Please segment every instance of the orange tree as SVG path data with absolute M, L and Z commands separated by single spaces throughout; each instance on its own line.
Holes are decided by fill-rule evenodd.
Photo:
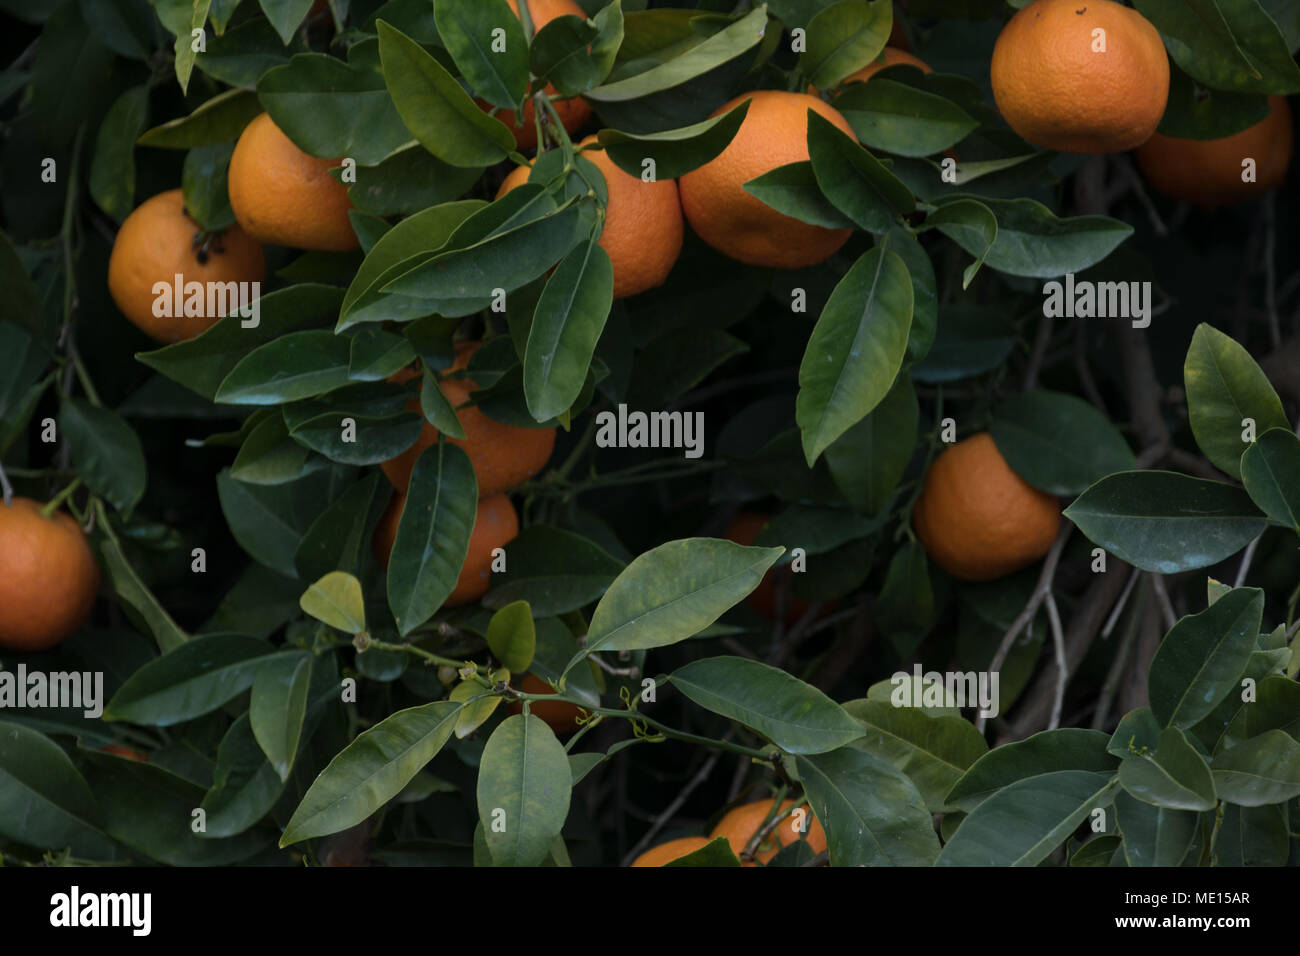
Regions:
M 1300 266 L 1288 96 L 1300 91 L 1300 18 L 1287 2 L 900 0 L 613 0 L 4 0 L 0 274 L 0 844 L 7 862 L 764 865 L 1296 864 L 1299 812 Z M 103 679 L 103 710 L 68 696 L 72 673 Z

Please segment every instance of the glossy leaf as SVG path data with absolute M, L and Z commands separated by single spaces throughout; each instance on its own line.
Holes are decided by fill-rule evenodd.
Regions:
M 1244 438 L 1245 419 L 1253 419 L 1255 435 L 1262 436 L 1272 428 L 1291 428 L 1275 390 L 1253 358 L 1241 345 L 1209 325 L 1201 324 L 1195 330 L 1184 364 L 1184 382 L 1191 427 L 1200 448 L 1215 465 L 1233 477 L 1241 478 L 1241 457 L 1250 445 Z
M 310 838 L 338 832 L 361 822 L 399 793 L 438 752 L 451 736 L 462 705 L 448 700 L 435 702 L 398 711 L 362 733 L 334 757 L 312 784 L 291 818 L 280 841 L 281 848 Z
M 806 461 L 811 466 L 826 448 L 879 405 L 894 383 L 906 350 L 912 312 L 912 288 L 906 266 L 896 254 L 878 247 L 864 254 L 837 285 L 815 326 L 800 366 L 800 389 L 795 405 Z
M 810 161 L 801 161 L 777 167 L 762 175 L 743 183 L 743 189 L 782 214 L 806 223 L 832 229 L 853 228 L 854 222 L 837 208 L 821 191 Z
M 1282 730 L 1273 729 L 1264 732 L 1215 755 L 1211 764 L 1216 790 L 1221 799 L 1240 806 L 1253 807 L 1283 803 L 1300 795 L 1300 742 Z
M 1130 867 L 1151 866 L 1173 867 L 1181 865 L 1196 838 L 1200 817 L 1195 812 L 1157 807 L 1137 800 L 1126 793 L 1116 795 L 1114 807 L 1117 824 L 1122 832 L 1125 857 Z
M 288 650 L 266 660 L 258 670 L 253 681 L 249 713 L 251 731 L 258 745 L 281 780 L 287 780 L 298 749 L 306 713 L 308 693 L 311 683 L 314 658 L 308 651 Z
M 575 533 L 546 525 L 532 525 L 511 542 L 507 569 L 484 599 L 485 605 L 492 608 L 502 608 L 514 601 L 527 601 L 537 617 L 547 617 L 576 610 L 599 599 L 624 566 L 595 543 Z
M 897 219 L 913 210 L 915 202 L 912 192 L 873 156 L 837 127 L 820 115 L 810 110 L 808 114 L 808 146 L 813 172 L 819 187 L 828 200 L 859 227 L 873 233 L 885 233 Z
M 1147 690 L 1153 715 L 1161 726 L 1190 727 L 1209 714 L 1224 697 L 1234 691 L 1256 645 L 1264 604 L 1264 592 L 1253 588 L 1239 588 L 1222 597 L 1204 611 L 1180 619 L 1162 642 L 1153 659 L 1148 673 Z
M 971 812 L 992 795 L 1023 779 L 1056 772 L 1077 770 L 1103 774 L 1113 773 L 1119 761 L 1106 751 L 1108 736 L 1097 731 L 1074 728 L 1064 728 L 1037 733 L 1026 739 L 998 746 L 976 760 L 945 797 L 947 805 Z
M 777 668 L 746 658 L 722 656 L 693 661 L 674 671 L 670 678 L 673 687 L 699 706 L 747 725 L 789 754 L 820 754 L 841 747 L 863 736 L 864 728 L 840 706 L 817 689 Z
M 745 100 L 725 113 L 682 128 L 650 133 L 633 133 L 612 129 L 602 129 L 597 135 L 608 156 L 621 170 L 639 178 L 644 172 L 644 160 L 653 159 L 657 180 L 676 179 L 710 162 L 723 152 L 735 136 L 747 114 L 751 101 Z
M 799 69 L 820 91 L 831 88 L 853 73 L 867 66 L 880 55 L 890 35 L 893 19 L 892 8 L 889 3 L 857 0 L 843 0 L 826 6 L 812 17 L 806 27 L 806 48 L 799 56 Z
M 9 839 L 33 846 L 74 847 L 83 852 L 102 853 L 109 850 L 109 842 L 98 829 L 101 819 L 95 796 L 68 756 L 58 745 L 37 731 L 8 721 L 0 723 L 0 832 Z
M 1241 459 L 1242 480 L 1253 501 L 1273 520 L 1287 527 L 1300 531 L 1300 437 L 1288 429 L 1271 428 L 1246 450 Z
M 493 105 L 504 108 L 514 108 L 526 94 L 529 80 L 527 42 L 520 19 L 513 15 L 505 0 L 434 0 L 433 7 L 438 33 L 461 74 L 477 94 Z M 504 34 L 500 39 L 503 50 L 496 48 L 498 30 Z
M 1169 574 L 1213 565 L 1239 551 L 1265 528 L 1266 522 L 1245 491 L 1230 485 L 1169 472 L 1133 471 L 1113 474 L 1094 484 L 1064 512 L 1089 539 L 1123 560 L 1146 571 Z
M 614 650 L 637 650 L 668 645 L 689 638 L 709 625 L 753 590 L 780 555 L 781 549 L 748 548 L 720 539 L 694 538 L 668 542 L 638 556 L 614 579 L 594 612 L 588 630 L 587 651 Z
M 144 494 L 147 476 L 143 447 L 135 432 L 121 416 L 112 411 L 75 398 L 65 398 L 59 416 L 59 427 L 71 450 L 73 464 L 78 474 L 92 490 L 101 495 L 125 516 L 129 515 Z
M 312 330 L 287 334 L 256 349 L 240 360 L 217 388 L 215 400 L 222 403 L 252 405 L 271 405 L 320 395 L 347 384 L 351 345 L 347 338 L 326 330 Z
M 459 447 L 440 442 L 421 453 L 414 466 L 408 493 L 394 543 L 387 578 L 387 597 L 401 634 L 406 635 L 429 619 L 453 591 L 468 550 L 470 535 L 476 519 L 477 485 L 469 458 Z
M 565 751 L 549 727 L 536 716 L 518 714 L 509 717 L 498 726 L 489 739 L 481 760 L 477 788 L 477 806 L 491 858 L 495 866 L 535 866 L 542 862 L 562 828 L 569 809 L 572 786 L 572 774 Z
M 1209 765 L 1191 744 L 1181 728 L 1171 726 L 1162 731 L 1156 750 L 1151 754 L 1126 758 L 1120 765 L 1118 778 L 1125 791 L 1142 802 L 1169 809 L 1202 811 L 1213 809 L 1216 803 L 1215 786 Z
M 330 626 L 350 635 L 356 635 L 366 630 L 366 620 L 364 598 L 360 581 L 351 574 L 343 571 L 331 571 L 312 584 L 302 595 L 299 603 L 304 612 Z
M 879 76 L 868 83 L 856 83 L 834 101 L 834 106 L 848 121 L 861 142 L 867 147 L 902 156 L 921 157 L 940 152 L 957 143 L 978 127 L 978 121 L 945 97 Z
M 492 616 L 485 635 L 488 646 L 498 661 L 511 672 L 520 673 L 527 671 L 535 654 L 536 642 L 536 631 L 532 612 L 527 601 L 520 600 L 503 606 Z
M 995 792 L 971 811 L 942 850 L 937 863 L 942 866 L 1035 866 L 1055 850 L 1095 809 L 1107 807 L 1113 799 L 1116 788 L 1115 776 L 1079 770 L 1059 770 L 1023 778 Z
M 154 726 L 168 726 L 198 717 L 215 709 L 251 687 L 260 668 L 267 663 L 274 649 L 264 641 L 238 635 L 208 635 L 197 637 L 141 667 L 127 679 L 105 708 L 104 718 Z
M 831 866 L 933 866 L 940 853 L 932 819 L 914 785 L 905 775 L 881 759 L 849 746 L 824 754 L 796 757 L 796 766 L 814 812 L 826 833 Z

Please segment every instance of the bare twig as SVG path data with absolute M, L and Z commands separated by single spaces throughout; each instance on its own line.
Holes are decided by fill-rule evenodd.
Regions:
M 1058 671 L 1058 678 L 1051 716 L 1048 729 L 1056 729 L 1059 725 L 1064 696 L 1069 674 L 1065 656 L 1064 637 L 1059 612 L 1054 597 L 1049 590 L 1045 597 L 1045 604 L 1048 615 Z
M 1108 638 L 1120 616 L 1138 579 L 1141 572 L 1135 567 L 1132 569 L 1125 587 L 1101 630 L 1100 635 L 1103 639 Z
M 1252 540 L 1246 548 L 1234 583 L 1234 587 L 1242 587 L 1250 570 L 1255 552 L 1262 537 L 1262 533 Z
M 1036 335 L 1023 378 L 1023 390 L 1028 391 L 1034 388 L 1050 343 L 1054 322 L 1053 317 L 1045 314 L 1040 319 Z
M 4 507 L 10 507 L 13 495 L 13 489 L 1 462 L 0 465 L 0 493 L 2 493 Z
M 1178 619 L 1173 607 L 1162 574 L 1149 573 L 1151 586 L 1164 619 L 1166 630 L 1171 629 Z
M 1121 680 L 1126 671 L 1127 664 L 1132 652 L 1133 643 L 1137 633 L 1140 613 L 1136 610 L 1128 618 L 1121 638 L 1103 684 L 1093 716 L 1092 729 L 1099 730 L 1105 729 L 1111 705 L 1119 688 Z M 1136 567 L 1130 579 L 1129 588 L 1139 579 L 1139 573 Z M 1120 610 L 1125 603 L 1122 599 L 1116 606 Z
M 1076 372 L 1079 377 L 1081 385 L 1090 402 L 1107 417 L 1110 417 L 1106 404 L 1097 386 L 1088 361 L 1087 346 L 1086 324 L 1081 320 L 1076 319 L 1075 348 L 1074 356 Z
M 627 866 L 644 850 L 665 825 L 687 801 L 692 793 L 708 778 L 723 752 L 714 750 L 707 758 L 696 773 L 664 810 L 656 816 L 650 827 L 639 841 L 625 855 L 622 865 Z M 724 740 L 730 739 L 735 729 L 724 735 Z

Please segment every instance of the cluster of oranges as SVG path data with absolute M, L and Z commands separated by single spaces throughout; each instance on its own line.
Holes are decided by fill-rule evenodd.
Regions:
M 761 800 L 740 805 L 726 812 L 706 837 L 697 836 L 674 839 L 658 845 L 637 857 L 631 867 L 657 867 L 666 865 L 700 849 L 715 839 L 725 838 L 734 854 L 742 859 L 742 866 L 755 866 L 769 862 L 783 848 L 803 839 L 815 855 L 827 849 L 826 837 L 821 825 L 806 807 L 792 812 L 796 801 L 788 799 L 772 814 L 772 801 Z M 742 856 L 749 844 L 760 832 L 771 817 L 777 817 L 775 825 L 769 828 L 753 852 L 751 860 Z

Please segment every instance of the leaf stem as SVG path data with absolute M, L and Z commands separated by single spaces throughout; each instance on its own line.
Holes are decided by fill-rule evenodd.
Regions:
M 49 518 L 52 514 L 82 483 L 82 478 L 76 477 L 53 498 L 40 509 L 40 515 L 45 518 Z

